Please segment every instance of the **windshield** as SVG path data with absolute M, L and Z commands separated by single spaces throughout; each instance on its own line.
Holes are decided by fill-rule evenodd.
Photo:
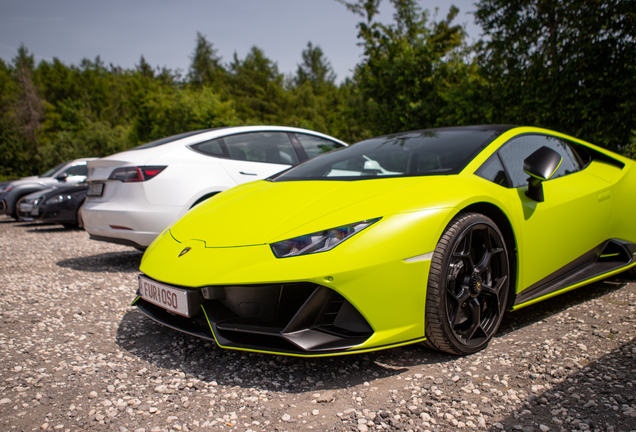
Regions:
M 39 177 L 43 178 L 46 177 L 50 177 L 68 163 L 69 162 L 64 162 L 50 169 L 44 173 L 39 176 Z
M 202 130 L 188 132 L 175 135 L 160 139 L 135 147 L 129 150 L 137 150 L 149 148 L 156 147 L 175 141 L 181 139 L 196 135 L 201 133 L 208 132 L 215 129 L 208 129 Z
M 474 127 L 472 128 L 435 129 L 401 133 L 375 138 L 360 142 L 349 147 L 337 150 L 311 160 L 274 177 L 272 181 L 321 180 L 356 180 L 393 177 L 457 174 L 484 148 L 499 135 L 501 131 Z

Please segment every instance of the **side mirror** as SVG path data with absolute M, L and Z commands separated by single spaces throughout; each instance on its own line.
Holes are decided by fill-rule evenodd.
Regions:
M 59 181 L 64 181 L 68 178 L 68 174 L 64 172 L 57 176 L 56 179 Z
M 557 170 L 562 161 L 561 155 L 548 147 L 544 146 L 537 150 L 524 160 L 523 168 L 524 172 L 530 175 L 528 189 L 525 194 L 530 198 L 538 202 L 543 202 L 544 198 L 542 182 L 551 178 Z

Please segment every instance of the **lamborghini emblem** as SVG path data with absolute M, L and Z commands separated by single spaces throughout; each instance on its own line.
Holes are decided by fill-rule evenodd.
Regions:
M 189 247 L 187 247 L 185 248 L 179 253 L 178 257 L 180 257 L 184 255 L 192 249 Z

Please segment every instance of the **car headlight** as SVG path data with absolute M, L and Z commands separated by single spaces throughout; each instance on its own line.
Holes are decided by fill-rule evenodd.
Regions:
M 61 203 L 72 199 L 70 195 L 58 195 L 56 196 L 51 198 L 46 201 L 47 206 L 48 205 Z
M 13 185 L 7 185 L 3 187 L 0 187 L 0 194 L 3 194 L 8 192 L 12 190 L 13 189 Z
M 278 258 L 290 257 L 318 253 L 328 251 L 332 249 L 349 238 L 381 219 L 382 218 L 375 218 L 317 232 L 277 242 L 270 245 L 274 255 Z

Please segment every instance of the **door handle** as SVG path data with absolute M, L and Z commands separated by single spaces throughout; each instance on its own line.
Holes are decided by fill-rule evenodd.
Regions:
M 258 174 L 254 173 L 248 173 L 241 171 L 238 172 L 243 175 L 255 176 Z

